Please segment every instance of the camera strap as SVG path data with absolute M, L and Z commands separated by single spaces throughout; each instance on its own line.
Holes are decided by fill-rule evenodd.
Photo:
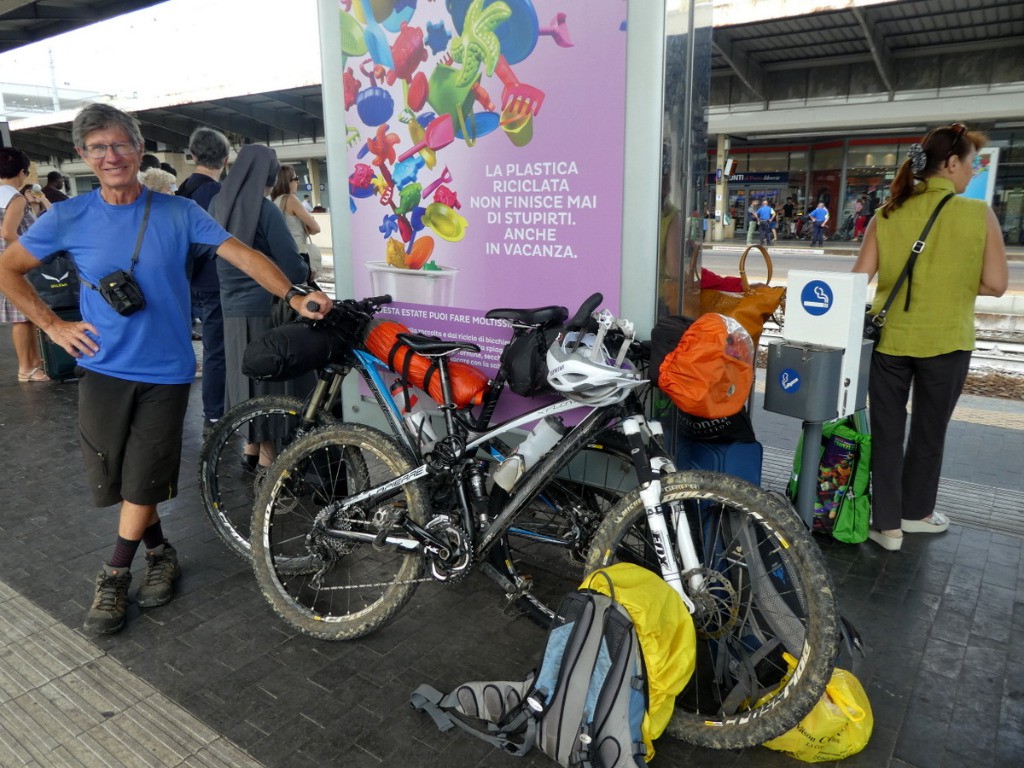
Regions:
M 135 267 L 138 262 L 140 252 L 148 222 L 152 203 L 153 191 L 147 188 L 147 195 L 145 204 L 143 217 L 131 261 L 129 274 L 133 276 Z M 80 283 L 85 285 L 94 290 L 100 290 L 94 285 L 80 276 Z

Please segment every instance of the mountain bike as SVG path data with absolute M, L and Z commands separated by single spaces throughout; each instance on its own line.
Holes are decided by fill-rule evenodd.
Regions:
M 284 448 L 316 428 L 338 423 L 334 415 L 344 378 L 355 369 L 375 394 L 395 437 L 414 462 L 421 462 L 425 436 L 411 428 L 386 379 L 394 378 L 386 363 L 368 352 L 359 338 L 369 323 L 391 299 L 387 296 L 341 301 L 318 329 L 332 336 L 341 351 L 318 371 L 318 383 L 307 400 L 281 395 L 257 397 L 236 405 L 223 416 L 205 439 L 200 454 L 198 484 L 206 512 L 219 536 L 234 555 L 251 562 L 250 536 L 254 502 L 265 479 L 268 465 Z M 579 576 L 590 540 L 606 510 L 632 486 L 631 464 L 622 438 L 615 433 L 601 434 L 560 467 L 551 482 L 527 504 L 527 511 L 492 552 L 495 565 L 509 576 L 508 598 L 541 624 L 550 619 L 551 609 L 529 594 L 531 587 L 548 582 L 531 576 L 539 572 L 563 574 L 567 582 Z M 505 350 L 525 335 L 541 333 L 564 322 L 569 313 L 562 306 L 532 310 L 497 310 L 498 314 L 515 312 L 513 335 Z M 503 356 L 491 387 L 488 403 L 476 424 L 489 420 L 508 377 L 509 361 Z M 261 436 L 274 435 L 271 455 L 262 457 L 246 450 Z M 495 461 L 502 461 L 513 449 L 499 439 L 488 443 L 487 454 Z
M 453 408 L 445 366 L 448 356 L 476 345 L 403 335 L 409 347 L 436 360 L 443 384 L 445 433 L 418 465 L 392 436 L 364 425 L 340 424 L 315 431 L 290 445 L 273 464 L 255 506 L 251 539 L 257 583 L 276 613 L 301 632 L 324 639 L 355 639 L 390 623 L 423 581 L 455 582 L 479 565 L 511 595 L 530 599 L 539 610 L 550 611 L 557 598 L 580 583 L 585 570 L 618 559 L 636 562 L 660 573 L 687 605 L 699 635 L 694 678 L 678 700 L 671 732 L 685 740 L 718 748 L 756 745 L 794 726 L 821 696 L 834 663 L 839 623 L 831 583 L 820 552 L 791 508 L 762 489 L 716 473 L 678 472 L 665 451 L 660 423 L 648 419 L 639 394 L 647 384 L 626 361 L 632 335 L 624 333 L 617 357 L 607 353 L 600 334 L 613 324 L 605 318 L 594 335 L 583 333 L 583 321 L 596 305 L 589 301 L 548 349 L 549 382 L 565 399 L 492 427 Z M 499 569 L 494 554 L 526 517 L 532 501 L 568 462 L 613 426 L 626 439 L 635 487 L 611 505 L 590 541 L 590 556 L 557 575 L 547 570 L 527 572 L 521 561 Z M 479 456 L 513 427 L 578 407 L 583 417 L 506 493 L 493 485 L 493 462 Z M 783 650 L 799 661 L 789 670 Z M 526 313 L 505 318 L 528 320 Z

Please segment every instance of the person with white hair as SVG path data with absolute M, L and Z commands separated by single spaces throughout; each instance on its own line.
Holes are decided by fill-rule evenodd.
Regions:
M 144 146 L 137 119 L 107 104 L 94 103 L 81 110 L 72 123 L 72 136 L 77 152 L 99 180 L 99 188 L 55 206 L 0 255 L 0 291 L 59 346 L 79 360 L 79 430 L 88 483 L 96 507 L 119 505 L 115 550 L 97 575 L 95 596 L 83 624 L 86 632 L 101 634 L 118 632 L 125 624 L 132 562 L 141 544 L 146 547 L 146 571 L 135 600 L 144 609 L 169 603 L 181 572 L 176 551 L 165 538 L 157 505 L 177 496 L 184 418 L 195 373 L 187 263 L 191 245 L 212 247 L 220 259 L 249 276 L 304 317 L 320 320 L 332 306 L 331 300 L 319 290 L 306 295 L 270 259 L 235 238 L 192 201 L 148 190 L 137 180 Z M 61 249 L 71 254 L 83 287 L 80 295 L 81 321 L 63 321 L 37 295 L 24 275 L 52 259 Z

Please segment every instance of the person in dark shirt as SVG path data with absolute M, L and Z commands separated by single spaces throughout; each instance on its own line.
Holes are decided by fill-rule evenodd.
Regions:
M 64 184 L 64 180 L 62 174 L 57 171 L 53 171 L 47 174 L 47 183 L 42 189 L 42 193 L 51 204 L 64 201 L 69 199 L 67 195 L 62 191 Z
M 192 313 L 202 322 L 203 364 L 202 388 L 204 432 L 209 430 L 225 411 L 226 365 L 223 314 L 220 301 L 220 287 L 216 263 L 213 258 L 196 255 L 191 281 Z M 176 195 L 192 199 L 208 212 L 212 198 L 221 190 L 220 177 L 227 165 L 230 148 L 228 140 L 221 132 L 201 126 L 192 133 L 189 143 L 189 150 L 196 165 L 195 171 L 179 186 Z

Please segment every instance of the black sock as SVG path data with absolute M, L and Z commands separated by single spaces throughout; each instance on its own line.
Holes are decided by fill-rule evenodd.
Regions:
M 129 540 L 118 536 L 116 542 L 114 553 L 108 564 L 112 567 L 119 568 L 130 568 L 132 562 L 136 552 L 140 545 L 140 540 Z
M 147 549 L 151 550 L 167 542 L 163 536 L 161 521 L 157 519 L 157 522 L 146 528 L 143 533 L 142 540 Z

